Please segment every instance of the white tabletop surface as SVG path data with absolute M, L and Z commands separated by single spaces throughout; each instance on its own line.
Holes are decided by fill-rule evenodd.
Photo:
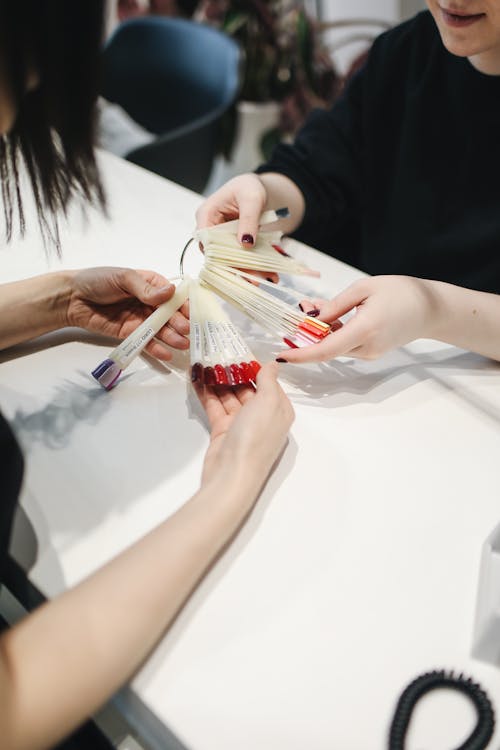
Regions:
M 282 382 L 293 401 L 297 415 L 287 450 L 246 525 L 202 583 L 152 657 L 120 697 L 122 707 L 158 748 L 166 748 L 173 733 L 189 750 L 383 750 L 396 698 L 409 681 L 424 671 L 442 667 L 470 674 L 484 685 L 500 711 L 500 670 L 470 658 L 481 546 L 500 518 L 500 366 L 480 357 L 433 342 L 420 341 L 372 363 L 344 360 L 322 365 L 282 367 Z M 116 389 L 106 394 L 88 375 L 110 350 L 110 343 L 72 329 L 0 354 L 0 407 L 13 424 L 27 456 L 27 470 L 22 501 L 35 547 L 30 579 L 48 597 L 70 587 L 174 511 L 197 487 L 208 433 L 185 379 L 183 355 L 169 368 L 142 357 L 131 366 Z M 0 280 L 5 281 L 63 266 L 128 265 L 177 274 L 179 251 L 193 228 L 198 196 L 115 158 L 101 156 L 109 197 L 109 221 L 91 212 L 87 226 L 74 210 L 63 233 L 63 261 L 47 258 L 35 231 L 0 252 Z M 411 729 L 409 749 L 458 746 L 473 726 L 473 711 L 463 698 L 445 693 L 425 700 Z M 359 272 L 292 241 L 292 252 L 323 272 L 320 281 L 293 284 L 331 295 L 359 276 Z M 266 360 L 278 347 L 264 333 L 235 315 L 256 355 Z

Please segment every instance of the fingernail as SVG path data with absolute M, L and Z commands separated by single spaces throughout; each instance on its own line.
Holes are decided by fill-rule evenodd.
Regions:
M 306 314 L 310 317 L 316 317 L 320 314 L 320 310 L 316 308 L 313 308 L 313 309 L 307 312 Z
M 281 358 L 276 358 L 276 360 L 275 361 L 279 363 L 287 363 L 287 360 L 283 358 L 279 357 Z
M 276 283 L 274 279 L 270 277 L 266 277 L 266 280 L 271 283 Z
M 254 243 L 254 239 L 252 235 L 250 234 L 244 234 L 241 239 L 242 239 L 242 242 L 248 244 L 252 244 Z
M 298 305 L 301 311 L 304 312 L 304 309 L 301 303 L 298 303 Z
M 173 285 L 169 284 L 158 288 L 151 287 L 149 294 L 153 295 L 154 294 L 163 293 L 170 290 L 171 289 Z

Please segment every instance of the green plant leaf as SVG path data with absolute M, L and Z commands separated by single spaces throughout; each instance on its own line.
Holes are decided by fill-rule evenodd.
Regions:
M 223 27 L 222 27 L 225 32 L 231 36 L 235 36 L 239 30 L 243 28 L 248 22 L 249 18 L 249 14 L 236 11 L 228 11 L 224 20 Z
M 266 161 L 270 159 L 272 152 L 281 140 L 281 134 L 279 128 L 273 128 L 264 132 L 262 136 L 259 144 L 260 150 L 263 156 Z
M 300 62 L 305 76 L 310 87 L 314 89 L 314 80 L 313 63 L 314 49 L 310 23 L 307 18 L 304 12 L 300 11 L 297 17 L 296 34 L 297 32 L 298 51 Z

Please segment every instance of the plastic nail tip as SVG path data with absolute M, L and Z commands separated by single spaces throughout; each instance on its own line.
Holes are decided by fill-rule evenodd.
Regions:
M 283 256 L 290 258 L 291 256 L 280 246 L 276 244 L 273 244 L 272 247 L 279 253 Z
M 217 383 L 214 368 L 209 366 L 204 369 L 204 381 L 205 385 L 210 385 L 208 386 L 216 385 Z
M 250 360 L 249 364 L 252 368 L 254 375 L 255 378 L 261 368 L 261 366 L 259 362 L 255 360 Z
M 196 382 L 203 383 L 203 367 L 200 363 L 196 363 L 192 365 L 191 372 L 191 380 L 194 384 Z
M 245 362 L 241 362 L 239 366 L 241 371 L 244 382 L 249 383 L 254 379 L 254 375 L 253 368 L 249 364 Z
M 214 366 L 215 377 L 218 385 L 228 385 L 228 377 L 225 368 L 219 364 Z
M 230 366 L 230 370 L 234 380 L 234 385 L 238 385 L 244 382 L 240 369 L 237 364 L 233 364 L 231 365 Z

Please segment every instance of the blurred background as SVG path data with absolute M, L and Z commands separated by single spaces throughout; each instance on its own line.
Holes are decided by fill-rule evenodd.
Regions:
M 252 170 L 268 156 L 278 141 L 292 139 L 312 108 L 331 106 L 351 76 L 362 65 L 374 37 L 425 8 L 424 0 L 211 0 L 110 0 L 104 58 L 104 75 L 99 124 L 100 146 L 199 193 L 209 194 L 231 176 Z

